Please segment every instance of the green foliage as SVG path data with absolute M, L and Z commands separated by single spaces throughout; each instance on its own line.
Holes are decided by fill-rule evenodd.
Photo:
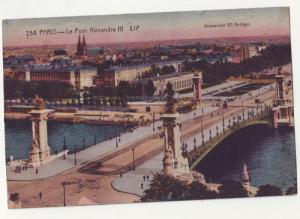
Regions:
M 192 183 L 188 186 L 187 197 L 187 198 L 193 200 L 210 199 L 215 199 L 219 197 L 219 196 L 217 192 L 208 190 L 207 187 L 200 183 L 196 181 Z
M 247 191 L 246 190 L 241 183 L 242 182 L 239 182 L 231 180 L 227 180 L 226 182 L 225 180 L 219 188 L 219 194 L 221 198 L 232 198 L 243 197 L 247 197 L 248 195 Z
M 169 97 L 173 97 L 175 93 L 175 92 L 171 83 L 169 81 L 166 86 L 166 88 L 165 92 Z
M 37 81 L 31 82 L 23 81 L 12 79 L 7 79 L 7 77 L 4 81 L 4 96 L 6 100 L 17 98 L 34 98 L 35 94 L 36 94 L 46 99 L 52 99 L 70 98 L 74 98 L 78 96 L 78 92 L 73 89 L 72 85 L 66 83 L 58 82 Z
M 147 96 L 153 96 L 153 95 L 155 91 L 155 87 L 153 81 L 154 80 L 148 80 L 147 84 L 145 86 L 145 92 Z
M 143 195 L 141 199 L 142 202 L 159 201 L 166 201 L 185 200 L 204 199 L 208 199 L 217 198 L 217 193 L 212 191 L 208 191 L 206 187 L 197 182 L 192 183 L 188 185 L 171 176 L 167 176 L 162 174 L 156 174 L 151 182 L 149 189 L 145 190 Z
M 168 66 L 163 66 L 160 71 L 160 74 L 163 75 L 174 73 L 176 70 L 173 65 L 166 65 Z
M 184 200 L 186 192 L 185 193 L 186 186 L 182 183 L 173 177 L 164 175 L 162 174 L 156 174 L 153 179 L 150 185 L 150 188 L 144 191 L 144 195 L 142 196 L 141 201 L 145 202 L 154 201 L 169 201 L 180 200 Z
M 233 76 L 237 76 L 247 74 L 253 72 L 259 72 L 267 68 L 280 66 L 291 62 L 291 48 L 289 44 L 287 45 L 272 45 L 268 47 L 262 51 L 260 56 L 256 56 L 245 60 L 240 63 L 231 63 L 227 62 L 223 63 L 217 62 L 213 64 L 209 64 L 206 60 L 202 60 L 194 62 L 185 62 L 184 64 L 187 71 L 197 70 L 201 70 L 203 73 L 203 79 L 205 83 L 218 83 L 223 81 L 229 77 Z
M 256 195 L 257 197 L 268 196 L 279 196 L 283 195 L 282 191 L 279 187 L 267 184 L 268 185 L 264 185 L 260 186 L 258 190 Z

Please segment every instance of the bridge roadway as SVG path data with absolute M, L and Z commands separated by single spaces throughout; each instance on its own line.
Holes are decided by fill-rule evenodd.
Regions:
M 38 174 L 32 169 L 25 170 L 20 173 L 15 173 L 13 168 L 7 167 L 7 176 L 8 180 L 31 180 L 44 179 L 58 174 L 62 174 L 75 169 L 80 169 L 85 172 L 84 167 L 99 161 L 103 162 L 105 168 L 99 168 L 99 172 L 114 173 L 122 168 L 129 172 L 125 173 L 121 180 L 118 179 L 113 182 L 113 186 L 117 189 L 127 192 L 134 191 L 131 193 L 139 194 L 142 192 L 135 189 L 140 187 L 140 182 L 144 175 L 150 175 L 151 173 L 158 172 L 162 169 L 162 159 L 163 141 L 159 137 L 160 130 L 156 128 L 162 125 L 161 120 L 154 123 L 156 129 L 152 132 L 152 126 L 136 128 L 133 133 L 126 133 L 121 136 L 121 141 L 116 149 L 115 143 L 115 139 L 109 141 L 105 141 L 84 150 L 77 154 L 77 165 L 74 165 L 74 155 L 70 155 L 66 160 L 58 159 L 39 168 Z M 199 121 L 202 117 L 203 124 L 204 141 L 207 141 L 209 137 L 209 129 L 211 129 L 212 138 L 216 133 L 215 126 L 217 125 L 221 131 L 221 119 L 223 114 L 225 125 L 229 122 L 229 117 L 233 120 L 233 116 L 242 112 L 242 108 L 237 107 L 224 110 L 222 114 L 219 108 L 213 107 L 203 107 L 192 112 L 180 115 L 182 123 L 181 133 L 182 132 L 181 140 L 188 145 L 188 152 L 193 149 L 193 142 L 195 137 L 197 144 L 202 141 L 199 131 L 200 130 Z M 136 171 L 128 171 L 132 165 L 132 147 L 136 147 Z M 131 189 L 120 187 L 120 182 L 124 185 L 129 185 L 132 180 L 134 182 Z M 252 103 L 255 96 L 243 98 L 246 104 L 248 101 Z M 152 150 L 144 150 L 149 147 L 149 143 L 153 143 L 156 141 L 157 144 L 152 144 Z M 273 91 L 269 91 L 266 99 L 271 98 Z M 124 184 L 123 180 L 128 179 L 129 181 Z
M 206 113 L 202 114 L 182 123 L 181 134 L 181 142 L 187 145 L 187 150 L 190 156 L 191 156 L 196 144 L 197 150 L 201 151 L 201 149 L 205 148 L 209 150 L 202 150 L 205 156 L 218 142 L 216 142 L 216 137 L 218 134 L 222 141 L 223 123 L 223 117 L 224 119 L 224 131 L 226 134 L 225 138 L 232 130 L 232 126 L 240 117 L 240 124 L 243 119 L 243 113 L 244 115 L 244 120 L 249 122 L 245 125 L 249 125 L 259 122 L 254 120 L 252 115 L 263 114 L 268 110 L 268 104 L 270 106 L 275 95 L 274 89 L 267 89 L 260 93 L 260 99 L 264 104 L 257 105 L 253 104 L 257 96 L 255 95 L 250 96 L 246 99 L 243 99 L 243 103 L 249 107 L 236 107 L 238 101 L 232 103 L 235 107 L 229 107 L 222 112 L 220 109 L 213 112 L 213 116 L 211 113 Z M 112 186 L 117 190 L 138 195 L 142 195 L 143 191 L 149 187 L 149 183 L 154 173 L 160 172 L 163 168 L 162 164 L 163 152 L 162 152 L 148 159 L 141 165 L 136 168 L 117 178 L 113 181 Z M 193 162 L 192 167 L 201 160 L 197 159 Z M 216 144 L 212 144 L 207 147 L 210 143 L 210 137 Z M 149 180 L 144 181 L 144 176 L 149 176 Z M 202 138 L 204 142 L 204 146 L 202 146 Z M 202 129 L 201 127 L 201 119 L 202 121 Z M 203 139 L 202 136 L 202 131 L 203 129 Z

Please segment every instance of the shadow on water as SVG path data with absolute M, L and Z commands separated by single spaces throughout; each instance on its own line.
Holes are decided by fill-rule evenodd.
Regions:
M 295 139 L 294 129 L 288 128 L 280 129 L 276 130 L 265 125 L 256 125 L 247 127 L 233 134 L 223 141 L 214 149 L 194 168 L 206 176 L 207 181 L 220 182 L 229 179 L 240 181 L 244 161 L 248 165 L 248 169 L 250 173 L 251 181 L 251 185 L 258 186 L 266 184 L 272 184 L 285 189 L 294 185 L 296 178 L 296 162 Z

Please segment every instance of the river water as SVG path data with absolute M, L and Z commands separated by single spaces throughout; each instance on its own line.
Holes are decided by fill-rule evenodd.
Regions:
M 241 130 L 228 137 L 209 153 L 207 157 L 199 163 L 195 169 L 204 174 L 207 181 L 209 181 L 221 183 L 222 181 L 230 179 L 240 181 L 244 161 L 247 165 L 251 180 L 251 185 L 256 186 L 267 184 L 271 184 L 279 187 L 285 190 L 291 186 L 293 186 L 296 181 L 296 177 L 297 173 L 296 168 L 296 160 L 295 135 L 294 130 L 289 128 L 277 130 L 263 125 L 256 125 Z
M 272 184 L 280 187 L 284 189 L 294 185 L 296 178 L 296 166 L 295 135 L 293 129 L 280 129 L 276 130 L 262 125 L 256 125 L 241 130 L 231 135 L 221 143 L 213 150 L 209 154 L 195 169 L 204 174 L 207 180 L 213 182 L 221 182 L 228 179 L 240 180 L 244 161 L 247 164 L 251 179 L 251 185 L 258 186 L 266 184 Z M 124 127 L 115 125 L 98 125 L 76 124 L 48 121 L 48 140 L 53 152 L 62 150 L 64 135 L 66 138 L 66 143 L 71 150 L 76 143 L 78 149 L 83 146 L 83 138 L 85 138 L 85 145 L 93 144 L 95 140 L 93 135 L 96 135 L 97 142 L 104 140 L 106 136 L 111 136 L 124 130 Z M 11 154 L 17 159 L 27 159 L 31 145 L 31 122 L 23 120 L 9 120 L 5 122 L 5 147 L 7 160 Z
M 79 124 L 75 124 L 52 121 L 48 121 L 48 144 L 50 145 L 52 152 L 58 152 L 62 151 L 64 140 L 64 135 L 69 149 L 72 150 L 75 143 L 77 148 L 82 148 L 84 142 L 86 146 L 94 143 L 96 134 L 96 141 L 99 142 L 104 140 L 106 136 L 112 136 L 125 130 L 125 127 L 116 125 L 101 125 Z M 6 159 L 13 155 L 15 159 L 27 159 L 30 151 L 32 140 L 32 130 L 31 121 L 23 120 L 5 120 L 5 139 Z

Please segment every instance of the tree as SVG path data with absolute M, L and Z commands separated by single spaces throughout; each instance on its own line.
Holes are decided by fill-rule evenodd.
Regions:
M 185 200 L 208 199 L 218 198 L 218 194 L 214 191 L 210 191 L 206 186 L 196 181 L 189 184 L 183 182 L 173 177 L 162 174 L 156 174 L 152 180 L 150 184 L 150 188 L 144 191 L 141 201 L 145 202 L 154 201 L 166 201 Z
M 145 86 L 145 92 L 147 96 L 153 96 L 153 95 L 155 91 L 155 87 L 153 81 L 154 80 L 149 79 L 151 80 L 148 80 L 147 84 Z
M 213 199 L 218 198 L 218 194 L 217 192 L 208 190 L 208 188 L 204 185 L 200 183 L 197 181 L 195 181 L 190 184 L 188 188 L 187 199 L 193 200 L 208 199 Z
M 173 97 L 175 93 L 175 92 L 171 83 L 169 81 L 166 86 L 166 88 L 165 92 L 168 96 Z
M 128 81 L 120 81 L 117 87 L 117 92 L 119 97 L 120 96 L 121 99 L 124 100 L 126 99 L 128 95 L 129 89 L 130 86 Z
M 278 196 L 283 195 L 282 191 L 279 187 L 267 184 L 265 185 L 260 186 L 256 194 L 257 197 L 268 196 Z
M 172 65 L 165 65 L 167 66 L 163 66 L 160 71 L 161 73 L 161 75 L 170 74 L 176 71 L 175 67 Z
M 226 182 L 225 180 L 219 188 L 219 193 L 221 198 L 232 198 L 243 197 L 247 197 L 248 195 L 248 194 L 246 190 L 241 183 L 233 180 L 227 180 Z
M 167 176 L 163 174 L 155 174 L 150 184 L 150 188 L 144 191 L 144 193 L 142 197 L 141 196 L 141 201 L 145 202 L 158 201 L 165 201 L 184 200 L 186 197 L 186 189 L 187 187 L 181 182 L 175 178 L 171 176 Z

